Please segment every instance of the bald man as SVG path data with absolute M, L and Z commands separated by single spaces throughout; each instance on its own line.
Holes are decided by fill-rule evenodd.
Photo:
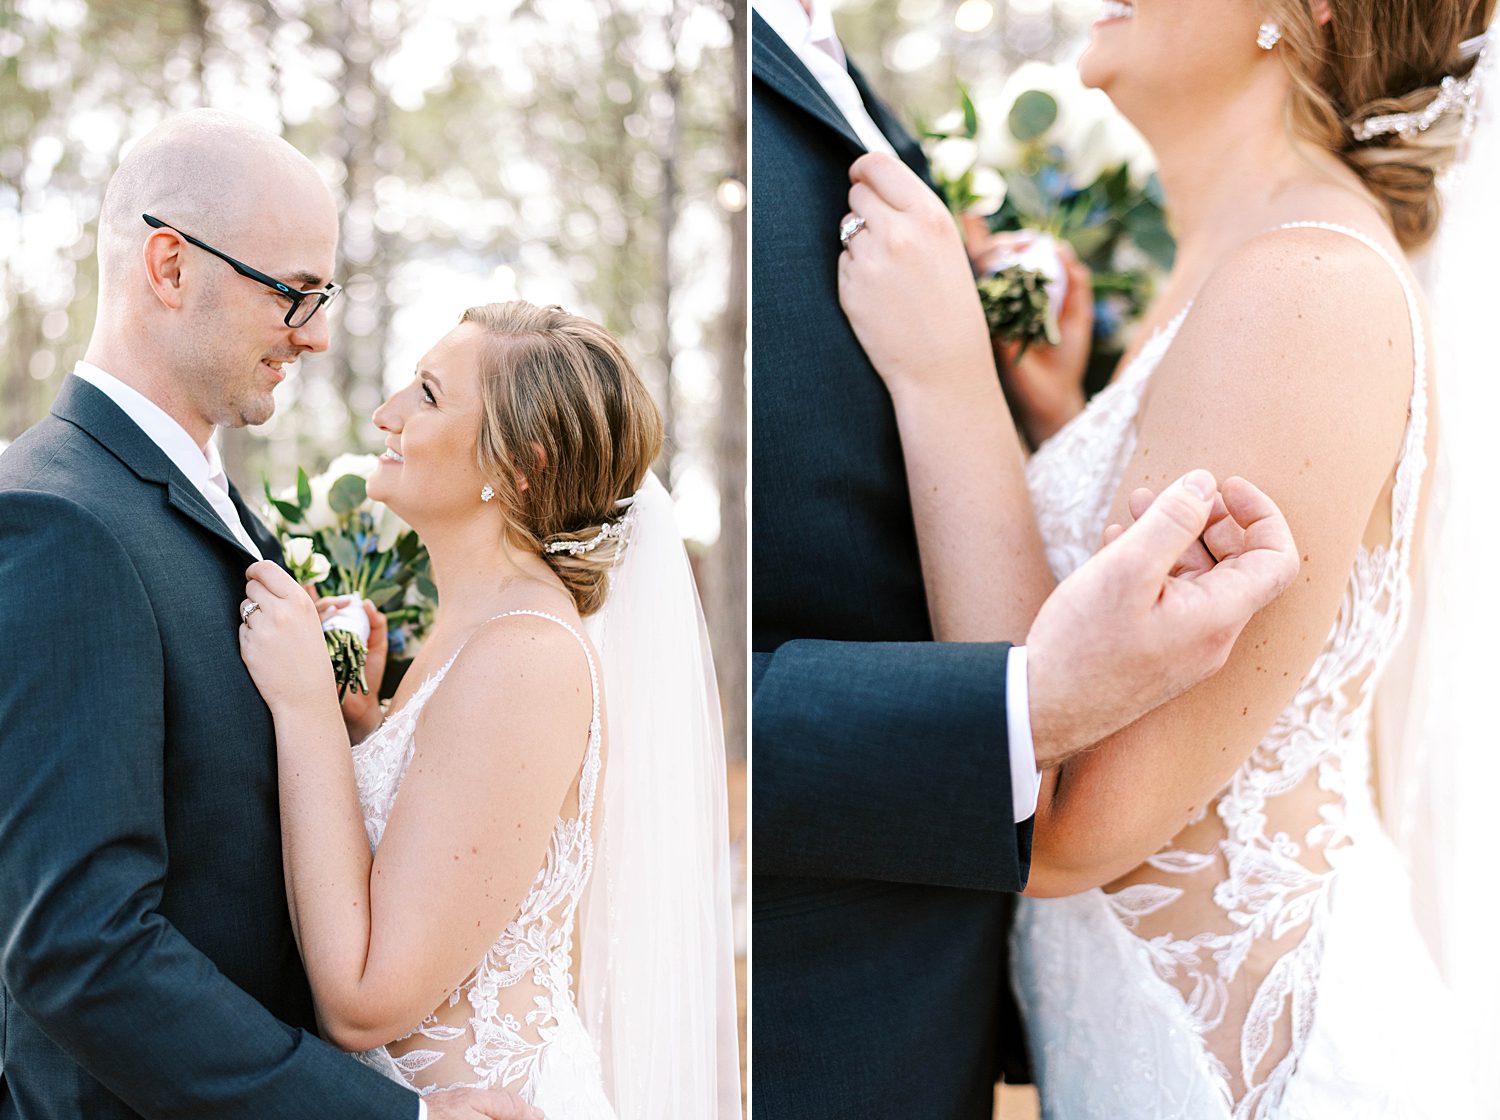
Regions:
M 273 390 L 301 354 L 326 350 L 338 226 L 334 200 L 308 160 L 282 140 L 227 114 L 201 111 L 174 118 L 137 143 L 110 181 L 99 222 L 99 311 L 90 344 L 46 418 L 13 443 L 0 466 L 0 697 L 0 1120 L 265 1120 L 276 1117 L 328 1120 L 518 1120 L 541 1115 L 508 1093 L 463 1090 L 418 1097 L 318 1039 L 311 995 L 293 937 L 282 880 L 273 721 L 240 660 L 237 632 L 246 566 L 281 550 L 225 476 L 213 438 L 217 427 L 263 424 L 274 412 Z

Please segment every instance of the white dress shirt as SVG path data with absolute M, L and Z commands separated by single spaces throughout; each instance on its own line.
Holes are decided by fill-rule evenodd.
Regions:
M 895 154 L 893 146 L 873 121 L 847 69 L 846 57 L 834 29 L 829 0 L 808 0 L 805 8 L 801 0 L 753 0 L 753 8 L 784 41 L 829 95 L 868 150 Z M 1006 667 L 1007 731 L 1014 819 L 1019 822 L 1035 815 L 1039 793 L 1040 775 L 1036 765 L 1030 720 L 1026 649 L 1016 645 L 1009 654 Z
M 214 436 L 201 448 L 180 424 L 150 399 L 105 371 L 87 362 L 78 361 L 73 374 L 106 394 L 165 454 L 202 495 L 245 549 L 258 559 L 264 558 L 242 521 L 229 495 L 228 483 Z
M 810 10 L 804 8 L 800 0 L 753 0 L 753 8 L 787 44 L 830 96 L 867 150 L 895 154 L 893 146 L 873 121 L 847 69 L 846 57 L 834 29 L 829 0 L 809 0 Z

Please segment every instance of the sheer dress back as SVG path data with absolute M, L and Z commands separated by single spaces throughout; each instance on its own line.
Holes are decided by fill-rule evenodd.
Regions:
M 1282 228 L 1327 230 L 1356 238 L 1384 259 L 1400 279 L 1410 318 L 1414 370 L 1408 418 L 1391 489 L 1389 541 L 1359 550 L 1332 629 L 1295 696 L 1222 793 L 1165 848 L 1116 884 L 1064 900 L 1022 900 L 1016 931 L 1016 984 L 1029 1020 L 1033 1056 L 1049 1117 L 1230 1118 L 1416 1115 L 1402 1104 L 1397 1067 L 1421 1066 L 1414 1052 L 1360 1037 L 1390 1024 L 1345 1026 L 1337 1038 L 1316 1038 L 1315 1023 L 1331 1024 L 1360 997 L 1347 986 L 1414 985 L 1407 1006 L 1439 1007 L 1442 989 L 1405 910 L 1401 868 L 1381 829 L 1372 793 L 1370 730 L 1373 690 L 1403 626 L 1411 594 L 1409 571 L 1427 434 L 1427 347 L 1418 299 L 1404 268 L 1381 246 L 1357 231 L 1317 221 Z M 1135 422 L 1147 382 L 1191 309 L 1190 305 L 1149 341 L 1120 377 L 1032 458 L 1027 475 L 1053 572 L 1063 579 L 1092 554 L 1135 444 Z M 1366 933 L 1367 950 L 1350 948 L 1332 917 L 1336 908 L 1351 916 L 1384 903 L 1393 904 Z M 1338 1052 L 1322 1070 L 1313 1055 Z M 1428 1088 L 1441 1077 L 1430 1069 L 1420 1079 Z M 1337 936 L 1339 960 L 1328 959 Z
M 599 676 L 589 647 L 578 631 L 562 619 L 538 610 L 507 611 L 487 621 L 522 615 L 547 619 L 568 630 L 578 641 L 588 661 L 592 692 L 592 716 L 579 773 L 553 828 L 544 860 L 520 909 L 461 985 L 407 1036 L 357 1057 L 422 1094 L 459 1086 L 510 1088 L 555 1116 L 612 1120 L 613 1113 L 605 1099 L 597 1055 L 579 1019 L 572 991 L 572 952 L 577 910 L 593 866 L 593 820 L 602 762 L 602 726 Z M 414 754 L 419 715 L 463 650 L 462 645 L 443 666 L 426 679 L 403 707 L 353 749 L 359 798 L 372 851 L 378 849 L 403 779 Z

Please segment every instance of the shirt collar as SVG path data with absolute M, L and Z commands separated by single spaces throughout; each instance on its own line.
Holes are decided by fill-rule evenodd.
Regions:
M 155 443 L 193 484 L 200 489 L 224 470 L 214 434 L 205 447 L 199 446 L 181 424 L 149 398 L 99 367 L 79 360 L 73 371 L 76 376 L 94 386 L 104 393 Z
M 802 54 L 808 47 L 826 40 L 833 48 L 838 60 L 842 66 L 843 52 L 834 27 L 830 0 L 810 0 L 811 17 L 798 0 L 753 0 L 753 8 L 787 44 L 795 53 Z

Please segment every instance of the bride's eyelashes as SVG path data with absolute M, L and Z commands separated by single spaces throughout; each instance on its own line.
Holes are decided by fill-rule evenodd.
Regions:
M 420 382 L 424 403 L 436 406 L 436 400 L 429 383 L 425 379 Z

